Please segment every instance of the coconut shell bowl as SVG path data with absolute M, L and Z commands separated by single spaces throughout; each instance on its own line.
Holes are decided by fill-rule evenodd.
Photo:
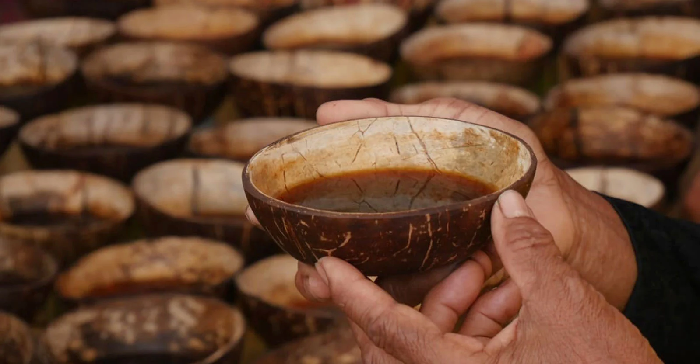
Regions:
M 341 6 L 329 7 L 306 11 L 283 19 L 267 29 L 263 36 L 263 41 L 266 48 L 274 50 L 325 49 L 351 52 L 363 54 L 384 62 L 391 63 L 395 60 L 398 54 L 398 45 L 405 34 L 407 23 L 407 15 L 401 8 L 387 4 L 357 4 Z
M 253 330 L 261 336 L 269 346 L 274 346 L 319 332 L 324 331 L 336 325 L 342 317 L 341 313 L 328 306 L 306 300 L 298 291 L 295 285 L 295 276 L 298 266 L 297 260 L 285 253 L 264 259 L 248 267 L 236 276 L 236 285 L 240 294 L 243 311 L 248 319 Z
M 41 249 L 37 247 L 19 242 L 2 239 L 0 243 L 0 310 L 12 313 L 26 320 L 31 320 L 38 309 L 42 307 L 48 294 L 51 290 L 58 270 L 58 265 L 55 259 Z
M 577 31 L 567 38 L 563 46 L 563 57 L 569 77 L 591 76 L 608 73 L 643 72 L 664 74 L 692 81 L 700 81 L 700 38 L 696 37 L 700 30 L 700 20 L 692 18 L 678 17 L 643 17 L 639 18 L 624 18 L 595 23 Z
M 247 203 L 241 180 L 244 165 L 238 162 L 219 160 L 195 159 L 179 159 L 153 165 L 139 173 L 132 182 L 139 208 L 139 219 L 147 232 L 153 236 L 199 236 L 226 242 L 237 248 L 244 254 L 246 261 L 251 262 L 280 251 L 264 231 L 249 223 L 245 216 Z
M 250 159 L 243 173 L 243 183 L 250 206 L 262 226 L 284 250 L 300 261 L 310 264 L 325 256 L 337 257 L 352 264 L 368 276 L 394 275 L 424 271 L 465 259 L 490 241 L 490 212 L 501 191 L 512 189 L 524 195 L 528 193 L 536 168 L 536 159 L 530 147 L 518 138 L 498 130 L 458 120 L 417 117 L 388 117 L 348 121 L 315 128 L 285 138 L 263 149 Z
M 53 361 L 46 347 L 43 343 L 40 336 L 35 333 L 26 323 L 15 316 L 5 312 L 0 312 L 0 338 L 2 338 L 2 344 L 0 344 L 0 364 L 53 364 Z
M 78 66 L 78 58 L 74 52 L 59 46 L 39 41 L 30 42 L 26 41 L 2 39 L 0 43 L 0 62 L 3 66 L 3 70 L 0 76 L 0 105 L 10 108 L 19 113 L 23 121 L 28 120 L 47 113 L 55 112 L 67 105 L 74 93 Z
M 59 364 L 105 364 L 109 363 L 152 364 L 160 363 L 177 364 L 225 364 L 238 363 L 246 325 L 243 315 L 235 308 L 217 299 L 197 296 L 170 294 L 155 294 L 110 300 L 83 307 L 68 313 L 49 324 L 44 335 L 51 353 Z
M 235 249 L 224 243 L 196 237 L 164 237 L 155 239 L 146 239 L 102 248 L 82 258 L 73 266 L 59 276 L 55 286 L 59 296 L 67 302 L 84 304 L 112 298 L 160 292 L 184 293 L 225 298 L 232 293 L 233 277 L 244 266 L 244 258 Z
M 229 70 L 232 76 L 231 89 L 239 114 L 248 117 L 266 117 L 293 116 L 315 120 L 317 108 L 325 102 L 342 99 L 385 98 L 389 95 L 389 85 L 392 75 L 392 68 L 387 64 L 362 55 L 336 51 L 310 50 L 278 51 L 248 53 L 235 56 L 229 63 Z
M 20 120 L 20 115 L 12 110 L 4 107 L 0 106 L 0 156 L 4 153 L 12 142 L 14 138 L 18 128 Z
M 700 11 L 700 4 L 694 0 L 654 0 L 646 1 L 624 0 L 600 0 L 598 5 L 602 16 L 610 18 L 619 17 L 650 16 L 670 15 L 681 16 L 697 16 Z
M 39 169 L 70 169 L 86 171 L 103 175 L 127 182 L 140 170 L 154 163 L 176 157 L 185 147 L 191 126 L 191 119 L 187 114 L 176 109 L 164 106 L 137 104 L 112 104 L 72 109 L 61 113 L 46 116 L 33 120 L 22 128 L 19 134 L 19 143 L 25 156 L 33 167 Z
M 0 178 L 0 237 L 38 246 L 54 256 L 62 267 L 72 262 L 81 256 L 117 238 L 128 218 L 132 215 L 135 208 L 132 194 L 125 186 L 113 180 L 96 175 L 71 171 L 27 171 L 13 173 Z
M 191 44 L 172 42 L 126 42 L 102 48 L 90 54 L 83 63 L 81 69 L 87 87 L 98 102 L 110 103 L 121 102 L 154 103 L 178 108 L 188 113 L 195 124 L 203 122 L 221 102 L 225 94 L 226 64 L 223 56 L 202 46 Z
M 165 6 L 177 4 L 195 4 L 208 7 L 217 8 L 241 8 L 255 13 L 260 20 L 260 24 L 263 28 L 280 19 L 297 11 L 299 7 L 299 0 L 267 0 L 263 1 L 255 0 L 153 0 L 154 6 Z
M 317 364 L 363 364 L 362 353 L 348 324 L 341 327 L 290 342 L 270 352 L 253 363 L 258 364 L 308 364 L 312 363 Z
M 229 123 L 220 127 L 201 129 L 195 131 L 190 139 L 187 150 L 189 155 L 206 158 L 222 158 L 245 162 L 262 148 L 286 136 L 317 126 L 316 122 L 310 120 L 293 118 L 252 118 Z

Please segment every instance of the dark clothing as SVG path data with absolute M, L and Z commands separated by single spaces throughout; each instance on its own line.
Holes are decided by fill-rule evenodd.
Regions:
M 672 219 L 629 202 L 606 197 L 619 214 L 630 235 L 637 259 L 638 271 L 638 278 L 631 297 L 624 312 L 627 318 L 633 322 L 648 340 L 665 364 L 686 363 L 700 364 L 700 225 L 684 221 Z

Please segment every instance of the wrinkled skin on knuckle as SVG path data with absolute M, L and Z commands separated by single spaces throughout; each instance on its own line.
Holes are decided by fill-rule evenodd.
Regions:
M 505 242 L 511 246 L 511 250 L 519 254 L 522 253 L 527 254 L 533 250 L 545 248 L 553 243 L 553 238 L 550 232 L 539 224 L 535 223 L 532 219 L 526 218 L 512 219 L 504 235 Z
M 433 351 L 440 339 L 439 334 L 431 330 L 427 330 L 419 328 L 406 330 L 402 329 L 408 323 L 413 321 L 411 317 L 405 314 L 403 310 L 413 310 L 406 306 L 396 305 L 390 309 L 394 312 L 390 314 L 385 314 L 375 317 L 368 326 L 366 332 L 367 337 L 378 347 L 390 354 L 402 359 L 409 358 L 414 359 L 406 364 L 421 363 L 440 363 L 439 358 L 437 353 Z

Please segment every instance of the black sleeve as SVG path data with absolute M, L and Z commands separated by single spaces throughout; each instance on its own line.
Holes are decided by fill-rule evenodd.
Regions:
M 637 281 L 624 313 L 627 318 L 636 325 L 648 340 L 659 356 L 666 364 L 685 363 L 700 364 L 700 225 L 684 221 L 672 219 L 632 203 L 604 196 L 616 210 L 627 228 L 635 251 L 638 269 Z

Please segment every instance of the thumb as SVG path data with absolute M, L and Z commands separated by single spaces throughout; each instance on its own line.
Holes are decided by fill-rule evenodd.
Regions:
M 555 290 L 560 278 L 574 272 L 565 262 L 550 232 L 539 223 L 521 195 L 514 191 L 505 191 L 499 198 L 493 210 L 491 219 L 493 239 L 498 253 L 506 270 L 520 291 L 524 300 L 530 300 L 540 293 Z

